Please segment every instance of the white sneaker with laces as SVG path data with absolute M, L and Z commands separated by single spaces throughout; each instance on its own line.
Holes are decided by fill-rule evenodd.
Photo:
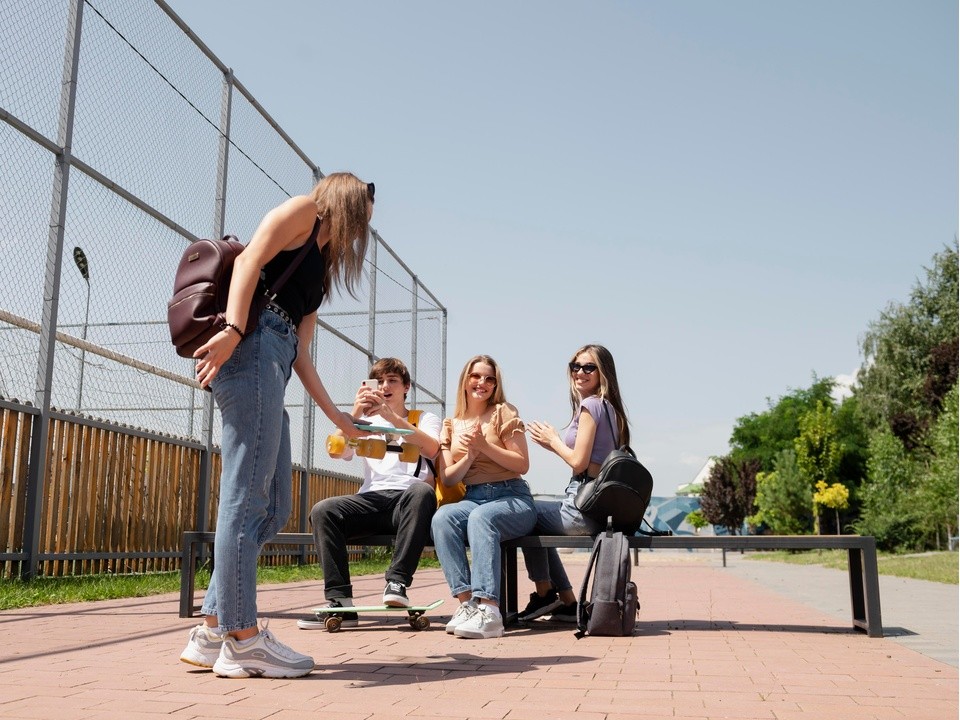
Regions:
M 454 634 L 458 637 L 473 639 L 487 639 L 501 637 L 504 633 L 503 619 L 499 612 L 493 610 L 487 605 L 481 604 L 467 620 L 455 627 Z
M 185 663 L 204 668 L 212 668 L 220 655 L 223 640 L 223 636 L 213 631 L 205 625 L 201 624 L 194 627 L 190 632 L 188 642 L 179 659 Z
M 445 627 L 446 632 L 450 634 L 454 634 L 456 627 L 468 620 L 473 614 L 477 612 L 477 606 L 473 600 L 462 602 L 460 606 L 448 622 Z
M 239 678 L 256 677 L 279 678 L 291 678 L 304 676 L 313 670 L 315 665 L 312 657 L 298 653 L 282 643 L 268 630 L 268 621 L 263 621 L 259 634 L 249 642 L 241 642 L 229 636 L 225 636 L 220 655 L 213 667 L 214 672 L 221 677 Z

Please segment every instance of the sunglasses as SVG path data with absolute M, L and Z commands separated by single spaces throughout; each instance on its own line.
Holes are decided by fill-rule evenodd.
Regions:
M 569 362 L 569 368 L 572 374 L 582 371 L 585 374 L 590 375 L 598 369 L 598 365 L 591 363 L 582 364 L 575 362 Z
M 482 375 L 478 373 L 470 373 L 468 377 L 470 381 L 475 382 L 480 382 L 484 384 L 489 384 L 496 385 L 496 378 L 492 376 L 488 376 Z
M 375 184 L 372 182 L 366 184 L 368 197 L 371 203 L 374 202 L 375 192 Z

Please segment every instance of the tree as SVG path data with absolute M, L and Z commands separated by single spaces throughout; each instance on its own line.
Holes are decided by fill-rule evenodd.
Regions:
M 913 549 L 921 546 L 921 533 L 917 531 L 918 520 L 911 499 L 916 484 L 914 466 L 902 443 L 887 427 L 874 432 L 870 437 L 867 477 L 861 488 L 861 513 L 853 528 L 858 534 L 875 536 L 879 547 L 886 550 Z
M 840 529 L 839 510 L 848 508 L 849 501 L 849 492 L 847 488 L 840 483 L 834 483 L 828 487 L 825 481 L 821 480 L 816 483 L 816 491 L 813 496 L 814 512 L 817 519 L 818 533 L 819 535 L 819 507 L 821 506 L 833 509 L 835 513 L 836 523 L 836 534 L 841 534 Z
M 776 457 L 783 450 L 793 450 L 793 443 L 799 432 L 800 418 L 815 407 L 818 402 L 830 402 L 835 383 L 832 378 L 817 378 L 815 374 L 810 388 L 793 390 L 773 403 L 768 399 L 768 409 L 761 413 L 752 413 L 736 420 L 730 442 L 732 456 L 737 460 L 743 461 L 752 458 L 760 460 L 760 470 L 768 472 L 773 471 Z
M 914 449 L 939 412 L 938 400 L 956 381 L 956 346 L 958 335 L 958 248 L 956 238 L 953 244 L 934 256 L 932 267 L 926 269 L 925 281 L 916 283 L 907 304 L 891 303 L 878 320 L 871 323 L 862 343 L 864 365 L 860 373 L 856 390 L 867 426 L 871 430 L 888 427 L 910 451 Z
M 917 510 L 921 517 L 928 519 L 936 547 L 940 548 L 940 530 L 949 538 L 958 527 L 958 475 L 960 471 L 960 442 L 960 425 L 958 421 L 958 388 L 956 384 L 943 400 L 943 408 L 925 443 L 929 448 L 929 456 L 920 475 L 920 481 L 917 491 Z
M 685 521 L 694 527 L 696 533 L 699 534 L 700 530 L 710 524 L 700 509 L 696 509 L 688 513 L 685 518 Z
M 756 476 L 761 464 L 757 459 L 750 459 L 738 462 L 728 455 L 718 459 L 711 471 L 701 495 L 701 509 L 705 518 L 712 524 L 726 528 L 732 534 L 740 534 L 746 517 L 752 512 L 756 490 Z
M 767 473 L 761 472 L 757 474 L 757 486 L 755 504 L 757 512 L 747 520 L 750 524 L 756 526 L 765 525 L 772 533 L 785 535 L 809 533 L 812 525 L 812 516 L 810 502 L 809 484 L 801 474 L 797 466 L 795 452 L 791 449 L 786 449 L 779 452 L 774 461 L 775 470 Z
M 798 467 L 801 473 L 813 487 L 820 480 L 830 483 L 836 480 L 841 457 L 841 447 L 836 436 L 835 409 L 831 404 L 819 400 L 814 410 L 807 413 L 800 419 L 800 432 L 794 441 Z

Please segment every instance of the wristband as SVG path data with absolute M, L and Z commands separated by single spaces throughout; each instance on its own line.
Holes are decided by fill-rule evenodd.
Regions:
M 242 341 L 245 337 L 245 333 L 236 325 L 232 323 L 224 321 L 222 325 L 223 330 L 230 329 L 234 330 L 240 337 Z

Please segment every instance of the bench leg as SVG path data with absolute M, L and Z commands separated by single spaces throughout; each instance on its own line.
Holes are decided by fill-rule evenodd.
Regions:
M 518 614 L 517 589 L 517 579 L 518 565 L 516 548 L 505 548 L 501 545 L 501 590 L 502 612 L 505 626 L 514 623 Z
M 848 564 L 852 611 L 853 627 L 864 630 L 870 638 L 883 638 L 881 614 L 876 546 L 872 543 L 861 548 L 849 548 L 848 553 Z
M 183 536 L 181 563 L 180 601 L 179 617 L 188 618 L 194 616 L 194 609 L 193 604 L 195 588 L 196 557 L 195 546 L 195 534 L 191 532 L 185 532 Z

